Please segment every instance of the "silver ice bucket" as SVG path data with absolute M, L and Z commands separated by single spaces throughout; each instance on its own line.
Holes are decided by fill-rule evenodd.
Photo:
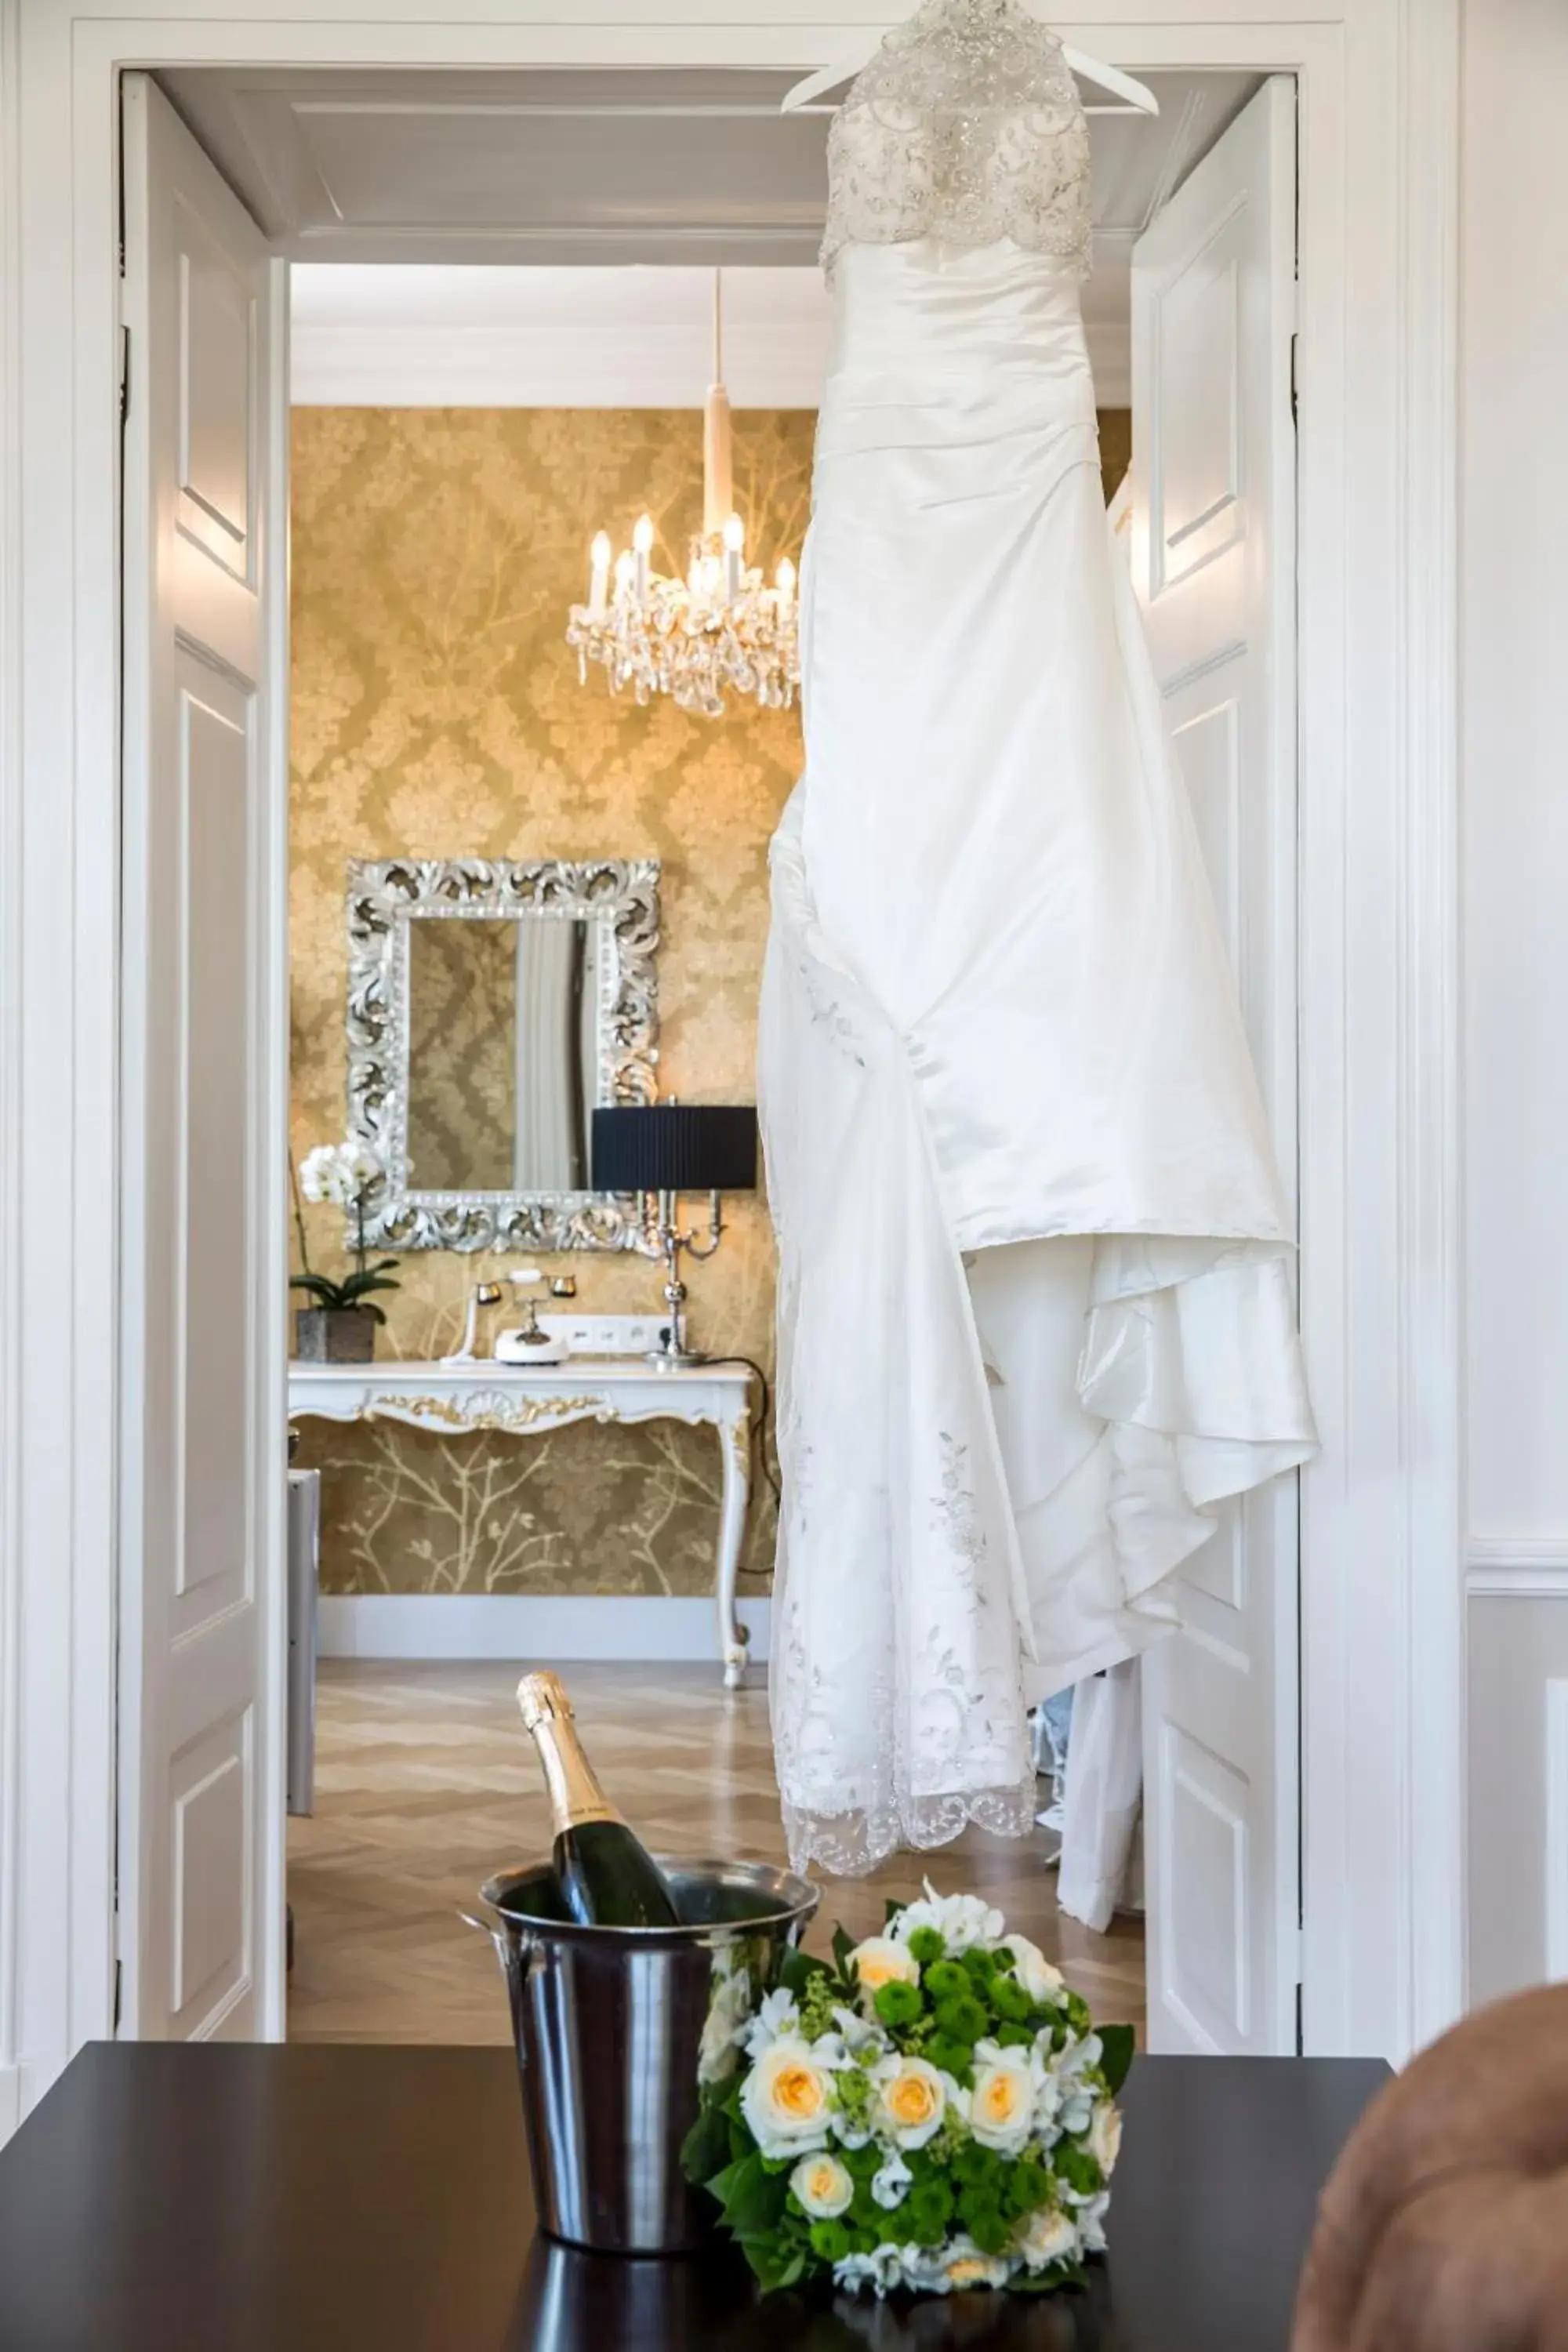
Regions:
M 580 2247 L 621 2253 L 673 2253 L 694 2250 L 709 2236 L 714 2213 L 711 2200 L 684 2179 L 680 2148 L 698 2112 L 703 2033 L 716 1990 L 743 1967 L 757 1994 L 772 1987 L 784 1952 L 797 1942 L 817 1905 L 818 1890 L 804 1878 L 762 1863 L 661 1859 L 683 1922 L 673 1928 L 624 1929 L 580 1926 L 565 1916 L 548 1865 L 492 1877 L 480 1891 L 510 1999 L 529 2153 L 540 2223 L 552 2237 Z

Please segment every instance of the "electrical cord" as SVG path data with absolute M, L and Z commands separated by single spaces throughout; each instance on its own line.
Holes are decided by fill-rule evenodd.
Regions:
M 740 1364 L 749 1369 L 760 1385 L 762 1395 L 761 1411 L 754 1423 L 753 1446 L 764 1478 L 772 1492 L 776 1507 L 782 1507 L 782 1477 L 770 1460 L 767 1443 L 772 1390 L 769 1378 L 759 1362 L 746 1355 L 731 1353 L 710 1360 L 720 1364 Z

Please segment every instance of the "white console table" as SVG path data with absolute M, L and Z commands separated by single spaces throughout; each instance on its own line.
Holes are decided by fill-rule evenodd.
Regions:
M 461 1364 L 424 1361 L 348 1364 L 293 1362 L 289 1368 L 289 1418 L 317 1416 L 337 1421 L 390 1419 L 450 1434 L 486 1429 L 527 1435 L 580 1420 L 630 1423 L 668 1417 L 716 1429 L 721 1448 L 722 1488 L 715 1581 L 720 1645 L 726 1687 L 739 1687 L 748 1661 L 748 1633 L 736 1613 L 736 1582 L 749 1494 L 753 1377 L 748 1366 L 727 1360 L 662 1369 L 639 1359 L 576 1357 L 555 1366 L 512 1365 L 487 1359 Z

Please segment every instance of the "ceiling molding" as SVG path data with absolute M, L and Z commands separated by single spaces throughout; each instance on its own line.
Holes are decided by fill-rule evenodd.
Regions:
M 602 263 L 712 261 L 806 265 L 814 261 L 826 204 L 827 116 L 779 110 L 795 74 L 770 68 L 523 68 L 492 71 L 233 67 L 164 70 L 157 79 L 200 142 L 285 257 L 302 261 Z M 1117 244 L 1136 234 L 1257 87 L 1258 75 L 1233 69 L 1218 73 L 1158 73 L 1161 116 L 1097 114 L 1092 130 L 1093 217 Z

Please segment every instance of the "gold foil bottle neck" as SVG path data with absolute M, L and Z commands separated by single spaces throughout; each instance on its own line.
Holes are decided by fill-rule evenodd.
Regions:
M 531 1733 L 541 1723 L 553 1719 L 574 1719 L 574 1712 L 569 1695 L 559 1676 L 548 1670 L 524 1675 L 517 1687 L 517 1701 L 525 1727 Z
M 582 1748 L 570 1700 L 563 1684 L 553 1673 L 542 1672 L 523 1676 L 518 1686 L 518 1702 L 522 1719 L 538 1749 L 555 1833 L 591 1822 L 618 1821 L 622 1818 L 606 1798 Z

